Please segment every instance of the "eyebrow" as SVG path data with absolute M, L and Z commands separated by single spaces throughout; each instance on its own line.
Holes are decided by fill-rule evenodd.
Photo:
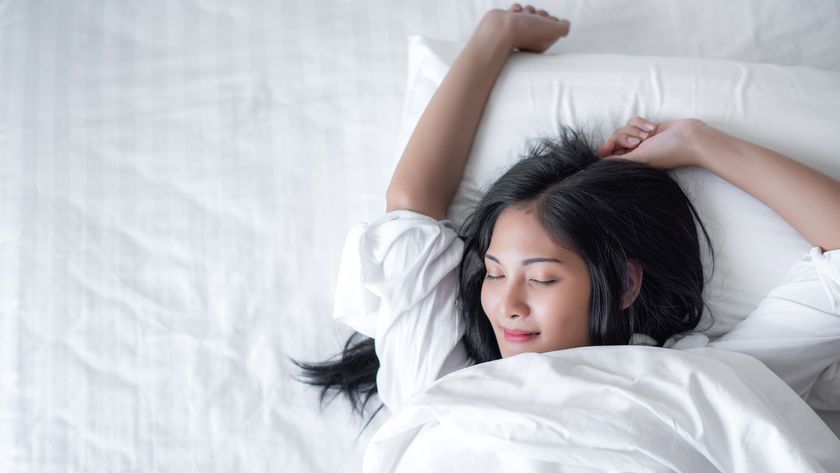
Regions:
M 554 258 L 535 257 L 537 258 L 529 258 L 522 261 L 522 266 L 527 265 L 535 263 L 548 262 L 552 262 L 562 264 L 564 263 L 561 260 Z M 485 258 L 489 259 L 499 264 L 501 264 L 497 258 L 490 254 L 486 254 Z

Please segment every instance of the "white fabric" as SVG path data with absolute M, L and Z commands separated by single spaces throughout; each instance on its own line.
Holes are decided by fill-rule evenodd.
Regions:
M 376 339 L 375 347 L 380 363 L 377 379 L 378 397 L 392 410 L 397 410 L 403 401 L 423 389 L 446 373 L 441 370 L 449 356 L 454 369 L 465 366 L 467 356 L 459 339 L 464 335 L 460 319 L 453 316 L 457 291 L 457 268 L 464 246 L 449 222 L 439 222 L 411 211 L 395 211 L 366 226 L 355 228 L 347 238 L 336 291 L 335 317 L 361 333 Z M 354 300 L 360 301 L 362 305 L 353 305 Z
M 336 319 L 375 339 L 376 352 L 381 364 L 377 382 L 381 400 L 393 412 L 398 411 L 404 402 L 440 377 L 469 364 L 461 340 L 464 330 L 455 305 L 457 290 L 457 266 L 462 256 L 463 243 L 448 220 L 441 221 L 409 210 L 388 212 L 372 223 L 358 225 L 348 236 L 337 288 L 338 300 L 334 314 Z M 757 308 L 724 337 L 712 342 L 702 333 L 678 334 L 664 343 L 664 347 L 679 350 L 706 346 L 749 354 L 760 360 L 805 400 L 824 370 L 840 361 L 840 310 L 831 307 L 840 296 L 840 249 L 823 253 L 815 247 L 791 268 L 783 283 L 772 290 Z M 840 410 L 840 405 L 822 397 L 813 402 L 814 408 Z M 362 294 L 363 304 L 353 305 L 348 294 Z M 837 391 L 836 387 L 819 391 Z
M 793 266 L 782 283 L 771 291 L 751 314 L 731 331 L 708 345 L 711 347 L 742 352 L 756 357 L 779 376 L 816 409 L 840 410 L 840 384 L 830 373 L 820 380 L 821 374 L 830 367 L 832 373 L 836 372 L 840 358 L 840 264 L 840 249 L 822 253 L 818 247 L 813 249 Z M 834 399 L 828 399 L 822 396 L 810 400 L 809 395 L 816 382 L 827 386 L 818 388 L 819 393 L 834 392 Z
M 404 401 L 424 389 L 441 376 L 468 365 L 468 360 L 460 340 L 464 332 L 463 325 L 454 312 L 457 289 L 457 267 L 462 255 L 463 244 L 449 221 L 438 222 L 430 217 L 407 210 L 386 213 L 376 221 L 354 227 L 347 236 L 338 277 L 333 317 L 366 336 L 375 338 L 375 348 L 380 365 L 377 377 L 378 396 L 391 412 L 398 410 Z M 450 371 L 441 372 L 451 353 Z
M 542 354 L 528 353 L 467 368 L 446 376 L 423 393 L 410 399 L 373 437 L 364 458 L 364 473 L 463 472 L 583 472 L 606 471 L 686 472 L 840 472 L 840 442 L 812 410 L 759 361 L 745 355 L 706 348 L 681 351 L 647 347 L 580 347 Z
M 333 294 L 344 238 L 351 226 L 380 215 L 395 156 L 406 84 L 408 34 L 463 41 L 486 9 L 511 3 L 494 0 L 320 0 L 169 0 L 153 2 L 84 0 L 0 0 L 0 472 L 205 472 L 258 471 L 308 473 L 360 471 L 364 448 L 382 418 L 359 435 L 363 423 L 342 398 L 320 410 L 316 390 L 291 379 L 298 372 L 287 357 L 305 361 L 325 360 L 341 348 L 350 330 L 332 321 Z M 565 0 L 561 2 L 535 2 L 573 20 L 573 34 L 560 46 L 566 52 L 724 59 L 840 70 L 840 2 L 789 0 L 636 0 Z

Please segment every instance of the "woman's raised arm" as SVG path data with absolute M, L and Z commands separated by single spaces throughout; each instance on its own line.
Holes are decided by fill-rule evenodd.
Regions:
M 511 51 L 515 48 L 523 51 L 542 52 L 569 32 L 569 22 L 551 16 L 543 10 L 538 11 L 529 5 L 523 8 L 516 4 L 506 11 L 497 9 L 486 13 L 468 42 L 455 61 L 421 117 L 400 159 L 386 194 L 387 211 L 403 209 L 410 210 L 441 220 L 445 218 L 447 209 L 459 185 L 484 107 L 496 80 Z
M 652 129 L 649 125 L 654 125 L 637 116 L 603 145 L 601 155 L 643 162 L 656 167 L 667 169 L 689 165 L 700 166 L 716 174 L 764 203 L 782 217 L 813 245 L 828 251 L 840 248 L 840 182 L 812 168 L 767 148 L 736 138 L 695 119 L 680 120 L 658 124 Z

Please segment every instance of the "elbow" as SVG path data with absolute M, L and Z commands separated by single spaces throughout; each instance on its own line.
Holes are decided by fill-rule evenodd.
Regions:
M 419 209 L 423 208 L 422 199 L 417 199 L 403 193 L 393 192 L 389 191 L 386 195 L 386 212 L 389 212 L 399 210 L 409 210 L 417 212 Z
M 415 197 L 399 192 L 393 192 L 390 188 L 386 193 L 386 212 L 390 212 L 400 210 L 406 210 L 425 215 L 438 220 L 444 220 L 446 217 L 446 206 L 441 206 L 429 200 Z
M 403 199 L 402 195 L 394 188 L 393 183 L 390 184 L 388 188 L 385 195 L 386 199 L 386 204 L 389 211 L 393 207 L 397 206 Z
M 389 212 L 397 210 L 408 210 L 411 205 L 410 200 L 404 194 L 393 190 L 390 186 L 386 194 L 386 211 Z

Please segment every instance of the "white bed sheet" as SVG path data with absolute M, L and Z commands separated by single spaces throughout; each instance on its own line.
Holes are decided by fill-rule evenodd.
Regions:
M 507 3 L 376 0 L 313 2 L 175 0 L 163 2 L 0 0 L 0 472 L 222 471 L 358 472 L 365 446 L 381 419 L 356 439 L 361 424 L 342 399 L 319 413 L 314 390 L 290 380 L 292 366 L 285 357 L 318 361 L 337 351 L 349 332 L 331 321 L 333 290 L 344 236 L 349 228 L 382 212 L 396 147 L 405 79 L 407 35 L 416 34 L 452 40 L 464 40 L 484 10 Z M 572 20 L 572 35 L 557 47 L 559 51 L 720 58 L 840 70 L 840 5 L 830 1 L 600 1 L 534 2 Z

